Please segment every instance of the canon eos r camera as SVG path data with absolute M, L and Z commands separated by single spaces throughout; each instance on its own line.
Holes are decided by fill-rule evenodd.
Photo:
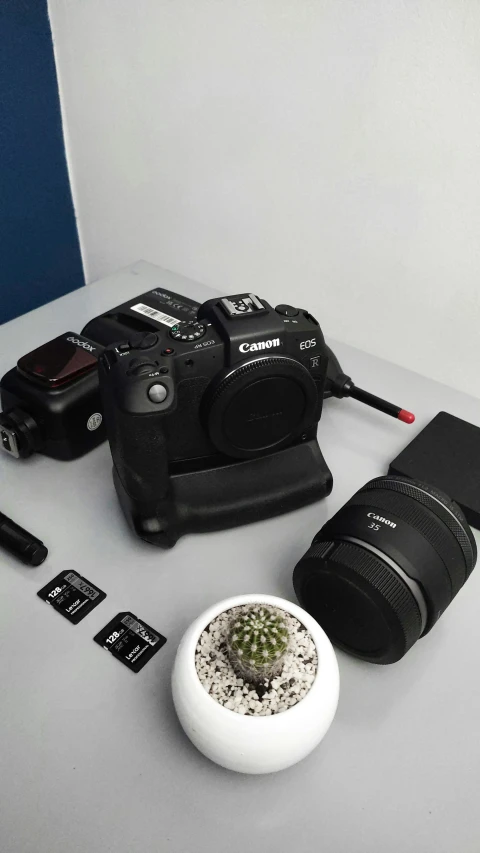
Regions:
M 183 532 L 219 529 L 286 512 L 325 496 L 332 489 L 332 478 L 319 449 L 316 434 L 322 408 L 328 359 L 324 338 L 317 320 L 307 311 L 287 305 L 272 306 L 250 293 L 209 300 L 201 306 L 177 294 L 156 291 L 156 307 L 138 304 L 162 325 L 162 331 L 133 333 L 130 340 L 107 347 L 100 360 L 100 381 L 107 431 L 114 463 L 114 480 L 125 514 L 137 534 L 156 545 L 172 546 Z

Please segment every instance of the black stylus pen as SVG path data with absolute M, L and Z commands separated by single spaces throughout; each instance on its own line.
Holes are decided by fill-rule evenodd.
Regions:
M 48 553 L 48 549 L 43 542 L 18 525 L 4 514 L 0 512 L 0 546 L 30 566 L 38 566 L 44 561 Z

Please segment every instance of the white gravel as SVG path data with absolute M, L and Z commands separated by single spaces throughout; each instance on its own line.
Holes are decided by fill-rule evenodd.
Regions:
M 305 627 L 295 618 L 282 610 L 290 635 L 290 641 L 282 672 L 269 683 L 265 681 L 260 685 L 250 685 L 237 676 L 228 658 L 226 648 L 226 636 L 231 618 L 245 610 L 245 605 L 224 612 L 211 622 L 201 635 L 197 645 L 195 657 L 196 669 L 200 680 L 206 691 L 224 707 L 240 714 L 264 716 L 286 711 L 303 699 L 308 692 L 315 679 L 318 663 L 317 652 L 313 639 Z

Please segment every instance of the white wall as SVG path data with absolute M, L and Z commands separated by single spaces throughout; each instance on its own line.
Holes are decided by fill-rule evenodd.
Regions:
M 254 290 L 274 301 L 293 301 L 312 308 L 327 333 L 480 396 L 480 0 L 49 0 L 70 162 L 87 279 L 91 281 L 141 257 L 225 290 Z

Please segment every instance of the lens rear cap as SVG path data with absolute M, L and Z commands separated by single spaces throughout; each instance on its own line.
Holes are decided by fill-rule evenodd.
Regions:
M 351 543 L 346 542 L 332 543 L 323 542 L 312 546 L 295 568 L 293 582 L 296 594 L 301 604 L 318 622 L 333 642 L 345 651 L 364 660 L 379 664 L 393 663 L 401 658 L 421 635 L 421 615 L 410 590 L 396 572 L 386 563 L 375 555 Z

